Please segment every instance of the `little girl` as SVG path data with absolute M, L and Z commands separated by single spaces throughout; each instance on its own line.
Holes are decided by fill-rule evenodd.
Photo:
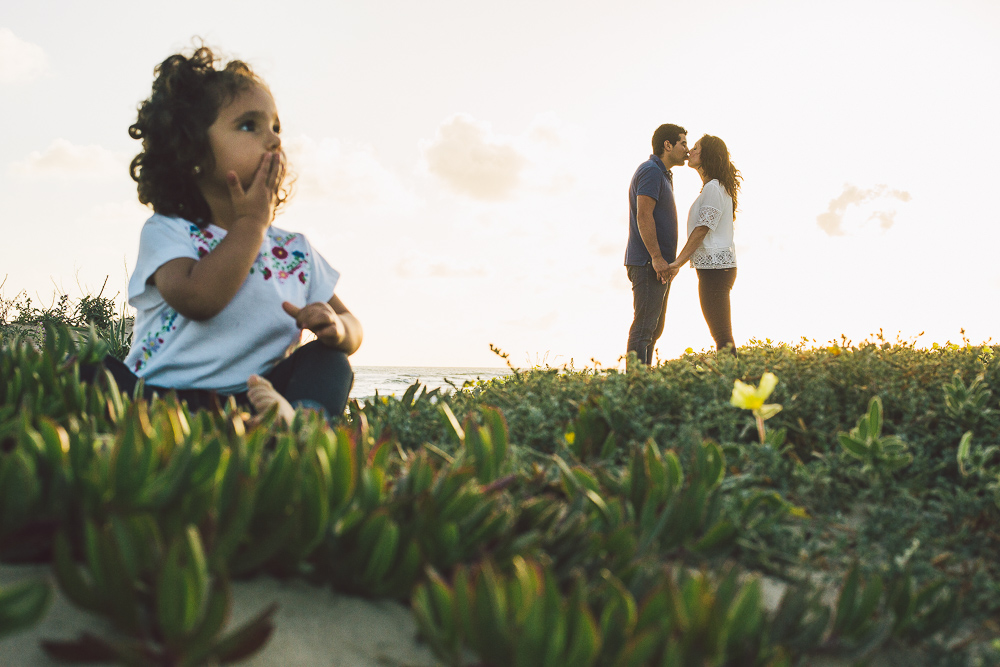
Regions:
M 289 191 L 277 109 L 269 89 L 243 61 L 231 61 L 223 67 L 209 48 L 201 47 L 189 57 L 174 54 L 157 66 L 151 96 L 140 105 L 137 120 L 129 129 L 130 136 L 142 140 L 142 151 L 131 161 L 130 174 L 137 183 L 139 200 L 155 211 L 142 228 L 137 262 L 128 287 L 129 303 L 137 309 L 132 344 L 124 364 L 108 357 L 104 362 L 122 389 L 131 392 L 142 377 L 146 395 L 173 390 L 194 409 L 212 406 L 214 394 L 233 397 L 259 412 L 276 405 L 282 420 L 291 421 L 295 406 L 322 410 L 332 417 L 343 413 L 354 377 L 347 356 L 357 351 L 362 339 L 361 325 L 333 292 L 339 275 L 302 235 L 271 226 L 275 213 L 287 202 Z M 303 329 L 312 330 L 317 339 L 284 356 L 298 341 Z

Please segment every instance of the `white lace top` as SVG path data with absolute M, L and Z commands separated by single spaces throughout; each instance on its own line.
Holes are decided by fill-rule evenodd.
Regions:
M 734 221 L 733 200 L 721 185 L 717 179 L 713 179 L 704 185 L 700 195 L 696 198 L 689 212 L 687 230 L 689 236 L 697 226 L 707 226 L 709 230 L 702 244 L 691 256 L 691 263 L 693 267 L 701 269 L 713 269 L 736 268 L 736 261 L 734 239 Z

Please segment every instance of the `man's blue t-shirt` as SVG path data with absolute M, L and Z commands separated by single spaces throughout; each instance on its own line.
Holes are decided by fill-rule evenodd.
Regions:
M 625 265 L 645 265 L 651 261 L 651 257 L 644 244 L 639 232 L 637 221 L 637 195 L 648 196 L 656 200 L 653 215 L 659 248 L 664 259 L 671 263 L 676 257 L 678 231 L 676 207 L 672 190 L 672 175 L 657 156 L 651 155 L 649 159 L 639 166 L 632 179 L 629 190 L 629 234 L 625 257 Z

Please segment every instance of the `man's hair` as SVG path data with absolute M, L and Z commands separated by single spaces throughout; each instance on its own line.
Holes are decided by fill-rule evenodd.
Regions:
M 139 105 L 137 121 L 128 129 L 132 138 L 142 140 L 142 148 L 129 165 L 131 177 L 137 184 L 139 201 L 164 215 L 180 217 L 204 228 L 211 219 L 211 211 L 197 184 L 196 167 L 204 173 L 210 171 L 214 163 L 208 137 L 208 129 L 215 121 L 221 108 L 242 92 L 263 83 L 245 62 L 234 59 L 224 66 L 211 49 L 202 45 L 189 56 L 178 54 L 170 56 L 156 67 L 151 96 Z M 288 173 L 284 170 L 279 174 L 275 210 L 285 204 L 291 194 Z
M 672 144 L 676 144 L 680 139 L 681 134 L 687 134 L 687 131 L 682 127 L 672 124 L 663 124 L 656 129 L 652 137 L 652 144 L 653 154 L 658 157 L 662 156 L 664 150 L 663 145 L 666 140 Z

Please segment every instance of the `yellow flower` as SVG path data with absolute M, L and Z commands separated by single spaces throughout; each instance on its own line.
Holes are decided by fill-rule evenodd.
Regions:
M 730 404 L 743 409 L 752 410 L 758 410 L 762 408 L 766 399 L 770 396 L 779 380 L 773 373 L 767 372 L 762 376 L 758 387 L 754 387 L 739 380 L 735 380 Z
M 685 353 L 687 354 L 691 354 L 694 352 L 693 348 L 689 347 L 685 349 Z
M 799 518 L 807 519 L 811 518 L 807 511 L 803 507 L 795 506 L 790 507 L 790 514 Z

